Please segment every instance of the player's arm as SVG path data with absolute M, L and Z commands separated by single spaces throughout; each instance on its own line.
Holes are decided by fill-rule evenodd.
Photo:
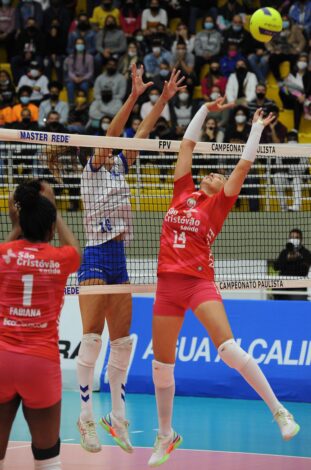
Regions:
M 233 104 L 224 104 L 225 97 L 221 97 L 214 101 L 209 103 L 205 103 L 197 112 L 189 124 L 185 132 L 183 139 L 181 143 L 177 161 L 175 169 L 174 178 L 175 181 L 191 171 L 192 167 L 192 161 L 193 151 L 197 142 L 198 142 L 201 135 L 201 130 L 209 111 L 222 111 L 231 108 Z
M 224 189 L 226 196 L 234 196 L 239 194 L 243 185 L 244 181 L 248 174 L 256 158 L 257 150 L 264 127 L 270 124 L 276 117 L 271 113 L 263 120 L 263 112 L 262 107 L 256 110 L 253 118 L 251 131 L 243 151 L 241 158 L 232 172 L 225 184 Z
M 179 91 L 186 89 L 182 84 L 184 77 L 180 77 L 180 71 L 176 71 L 176 69 L 173 69 L 169 82 L 165 81 L 164 86 L 161 94 L 159 98 L 148 115 L 144 119 L 139 126 L 135 134 L 135 138 L 147 138 L 150 133 L 154 127 L 166 105 L 175 95 Z M 138 151 L 125 151 L 123 152 L 127 159 L 128 165 L 131 166 L 135 161 L 138 155 Z
M 12 228 L 11 231 L 7 237 L 5 241 L 10 242 L 18 239 L 21 237 L 22 233 L 19 223 L 19 217 L 18 210 L 14 203 L 14 196 L 12 193 L 9 198 L 8 204 L 9 208 L 9 216 L 11 220 L 12 224 Z
M 132 82 L 132 89 L 129 96 L 118 112 L 114 117 L 110 124 L 106 134 L 107 137 L 119 137 L 121 134 L 137 100 L 153 83 L 151 81 L 144 83 L 142 78 L 144 71 L 143 65 L 137 69 L 136 64 L 133 64 L 131 68 Z M 111 149 L 107 148 L 96 148 L 92 160 L 92 167 L 98 168 L 105 165 L 105 161 L 111 154 Z

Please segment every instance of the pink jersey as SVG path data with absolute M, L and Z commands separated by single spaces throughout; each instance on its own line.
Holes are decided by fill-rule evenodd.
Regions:
M 12 242 L 0 244 L 0 349 L 8 351 L 48 358 L 55 361 L 59 361 L 58 343 L 58 323 L 63 301 L 65 285 L 69 274 L 78 270 L 80 258 L 75 248 L 70 246 L 54 247 L 47 243 L 32 243 L 25 240 L 18 240 Z
M 222 189 L 218 194 L 209 197 L 202 190 L 196 191 L 192 176 L 190 172 L 174 182 L 174 189 L 173 198 L 169 209 L 165 216 L 162 228 L 158 266 L 158 274 L 168 272 L 180 273 L 214 281 L 214 259 L 211 250 L 211 246 L 221 229 L 228 214 L 236 200 L 238 196 L 227 197 Z

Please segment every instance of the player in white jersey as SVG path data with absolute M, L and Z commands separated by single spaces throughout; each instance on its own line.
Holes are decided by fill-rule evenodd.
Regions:
M 87 162 L 82 175 L 82 195 L 85 213 L 84 219 L 87 242 L 81 267 L 78 274 L 80 286 L 129 283 L 124 247 L 124 242 L 131 238 L 132 226 L 129 188 L 125 179 L 128 168 L 136 161 L 137 151 L 125 151 L 114 157 L 110 149 L 97 149 Z M 95 364 L 101 349 L 101 337 L 106 319 L 108 325 L 110 340 L 110 354 L 108 364 L 108 372 L 112 405 L 112 411 L 100 420 L 100 424 L 115 440 L 122 449 L 131 454 L 133 450 L 128 434 L 128 422 L 125 416 L 125 381 L 133 343 L 129 335 L 132 315 L 132 299 L 130 294 L 80 295 L 79 299 L 83 326 L 83 334 L 78 359 L 78 374 L 81 402 L 81 411 L 78 423 L 82 447 L 91 452 L 97 452 L 101 450 L 95 426 L 92 407 L 92 389 Z M 134 64 L 132 71 L 132 91 L 125 103 L 112 121 L 107 131 L 107 136 L 120 136 L 134 106 L 138 98 L 152 83 L 144 84 L 142 78 L 143 68 L 137 69 Z M 162 93 L 152 110 L 140 125 L 136 133 L 135 138 L 147 138 L 168 101 L 180 90 L 184 88 L 178 72 L 173 70 L 169 82 L 165 83 Z

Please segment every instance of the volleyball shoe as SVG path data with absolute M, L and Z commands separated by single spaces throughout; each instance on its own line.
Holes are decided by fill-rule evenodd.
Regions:
M 119 419 L 113 416 L 112 413 L 110 413 L 100 419 L 99 424 L 105 429 L 108 434 L 110 434 L 115 441 L 122 449 L 128 453 L 133 453 L 133 447 L 130 441 L 128 432 L 129 422 L 126 420 Z
M 98 438 L 94 421 L 91 420 L 84 422 L 79 419 L 77 425 L 81 437 L 80 441 L 81 445 L 86 451 L 94 453 L 101 451 L 101 445 Z
M 299 431 L 300 430 L 300 426 L 295 422 L 293 415 L 289 413 L 289 412 L 286 408 L 282 407 L 277 410 L 277 411 L 274 415 L 274 419 L 277 423 L 280 429 L 283 439 L 287 441 L 291 440 Z
M 166 462 L 169 458 L 171 453 L 180 446 L 183 440 L 182 437 L 173 430 L 172 430 L 170 436 L 165 436 L 157 435 L 152 454 L 147 464 L 152 467 L 156 467 L 161 465 Z

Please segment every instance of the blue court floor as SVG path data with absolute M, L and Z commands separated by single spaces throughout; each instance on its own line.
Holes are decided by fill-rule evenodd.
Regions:
M 301 428 L 300 432 L 291 442 L 284 442 L 281 438 L 277 424 L 273 422 L 269 411 L 263 402 L 259 401 L 206 398 L 176 397 L 174 415 L 174 427 L 184 438 L 182 449 L 240 453 L 269 454 L 281 456 L 311 457 L 311 404 L 301 403 L 284 403 L 294 415 Z M 133 445 L 139 447 L 152 447 L 155 438 L 157 425 L 155 400 L 153 395 L 143 395 L 127 394 L 127 401 L 128 418 L 131 424 L 130 428 Z M 61 437 L 64 443 L 72 444 L 79 443 L 79 437 L 76 427 L 76 423 L 79 412 L 79 394 L 74 392 L 64 392 L 63 397 Z M 11 436 L 11 441 L 29 441 L 30 437 L 20 409 Z M 107 394 L 95 393 L 93 400 L 96 419 L 110 411 L 110 400 Z M 100 427 L 99 432 L 101 441 L 104 446 L 112 446 L 113 442 Z

